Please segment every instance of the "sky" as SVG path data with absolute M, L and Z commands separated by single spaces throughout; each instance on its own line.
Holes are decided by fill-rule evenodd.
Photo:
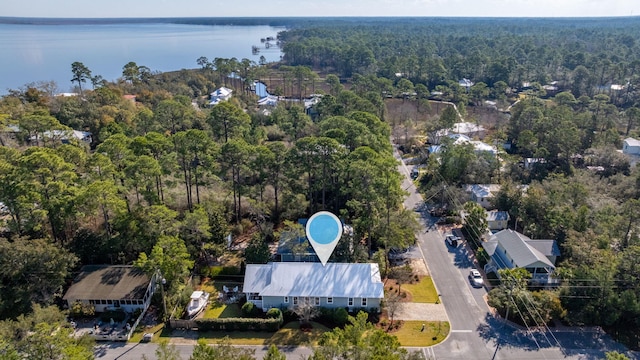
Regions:
M 0 16 L 15 17 L 51 17 L 84 18 L 125 17 L 254 17 L 327 16 L 426 16 L 483 17 L 592 17 L 615 16 L 640 16 L 640 1 L 636 0 L 266 0 L 245 0 L 235 1 L 211 0 L 207 1 L 199 0 L 0 0 Z

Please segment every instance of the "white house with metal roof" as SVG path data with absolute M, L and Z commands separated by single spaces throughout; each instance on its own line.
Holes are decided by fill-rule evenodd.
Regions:
M 628 138 L 623 141 L 623 148 L 622 150 L 624 154 L 640 155 L 640 140 L 639 140 L 632 138 Z
M 210 94 L 210 101 L 209 105 L 212 106 L 219 104 L 220 102 L 229 100 L 232 96 L 232 94 L 233 90 L 225 87 L 220 87 Z
M 446 136 L 452 139 L 452 145 L 458 145 L 471 144 L 473 147 L 475 153 L 478 154 L 487 153 L 493 156 L 497 156 L 498 152 L 496 147 L 492 146 L 481 141 L 473 140 L 468 136 L 461 134 L 450 134 Z M 431 153 L 437 153 L 441 152 L 444 145 L 432 145 L 427 149 Z
M 500 190 L 502 185 L 496 184 L 473 184 L 465 186 L 465 191 L 469 196 L 469 200 L 477 203 L 483 207 L 483 208 L 487 209 L 492 207 L 491 201 Z
M 384 290 L 378 265 L 373 263 L 327 263 L 325 267 L 321 263 L 276 262 L 265 264 L 248 264 L 246 268 L 243 289 L 248 301 L 265 311 L 271 308 L 287 308 L 306 303 L 321 307 L 335 308 L 342 307 L 349 310 L 362 309 L 369 309 L 380 310 L 380 303 L 384 296 Z
M 555 270 L 555 262 L 560 253 L 559 248 L 555 240 L 533 240 L 526 236 L 513 230 L 506 229 L 492 235 L 489 241 L 483 243 L 482 245 L 491 259 L 484 267 L 485 272 L 494 272 L 498 274 L 497 270 L 502 269 L 524 268 L 532 274 L 532 281 L 543 284 L 549 284 L 555 281 L 551 276 Z
M 486 217 L 487 223 L 489 230 L 502 230 L 508 228 L 508 222 L 510 219 L 509 213 L 506 211 L 499 211 L 495 210 L 493 211 L 486 211 L 487 215 Z
M 464 135 L 470 138 L 476 137 L 482 139 L 485 135 L 485 131 L 486 131 L 484 127 L 475 123 L 467 122 L 459 122 L 453 124 L 452 128 L 438 130 L 430 134 L 430 141 L 434 144 L 438 144 L 440 139 L 445 136 L 452 134 L 459 134 Z

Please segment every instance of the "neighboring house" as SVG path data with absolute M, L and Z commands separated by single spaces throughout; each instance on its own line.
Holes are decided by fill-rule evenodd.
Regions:
M 52 130 L 50 131 L 46 131 L 38 136 L 31 136 L 30 141 L 37 142 L 44 141 L 42 142 L 51 141 L 58 141 L 63 144 L 68 144 L 74 140 L 76 140 L 82 143 L 91 144 L 92 140 L 92 134 L 89 132 L 74 130 Z
M 366 309 L 380 310 L 380 304 L 384 296 L 384 289 L 377 263 L 327 263 L 325 267 L 320 263 L 281 262 L 283 263 L 253 264 L 247 265 L 244 280 L 243 291 L 246 295 L 247 300 L 265 311 L 271 308 L 287 308 L 306 303 L 316 306 L 332 308 L 343 307 L 349 310 Z
M 276 260 L 284 262 L 320 262 L 320 261 L 313 248 L 307 239 L 305 231 L 300 231 L 300 233 L 296 233 L 295 231 L 282 231 L 280 235 L 276 252 Z M 302 218 L 297 221 L 302 227 L 303 230 L 306 225 L 308 218 Z
M 636 155 L 640 155 L 640 140 L 637 140 L 633 138 L 628 138 L 624 140 L 622 152 L 625 154 Z
M 309 98 L 306 98 L 303 100 L 305 112 L 308 115 L 313 117 L 317 115 L 317 111 L 313 108 L 322 100 L 323 95 L 321 94 L 311 94 Z
M 137 309 L 145 310 L 149 305 L 157 283 L 140 270 L 131 266 L 92 265 L 88 265 L 81 268 L 80 274 L 75 278 L 74 282 L 62 299 L 70 309 L 75 302 L 94 306 L 96 312 L 104 312 L 108 310 L 121 309 L 127 312 L 132 312 Z
M 480 141 L 476 141 L 465 135 L 461 134 L 450 134 L 446 135 L 453 140 L 453 144 L 456 145 L 471 144 L 473 147 L 476 154 L 488 153 L 493 156 L 497 156 L 497 149 L 493 146 L 492 146 Z M 439 153 L 442 149 L 442 145 L 433 145 L 428 148 L 429 153 Z
M 536 164 L 545 164 L 546 162 L 547 161 L 543 158 L 524 158 L 523 162 L 522 163 L 525 170 L 529 170 L 533 169 Z
M 124 99 L 129 101 L 133 103 L 137 102 L 136 101 L 137 96 L 135 95 L 130 94 L 126 94 L 122 96 Z
M 258 102 L 258 106 L 268 106 L 275 107 L 278 101 L 278 97 L 274 95 L 269 94 L 267 91 L 267 86 L 263 82 L 255 81 L 251 88 L 259 98 Z
M 470 138 L 476 138 L 483 139 L 485 135 L 485 129 L 483 126 L 468 122 L 462 122 L 458 123 L 455 123 L 451 128 L 447 129 L 442 129 L 437 131 L 430 136 L 430 141 L 434 144 L 438 144 L 440 139 L 445 136 L 452 134 L 459 134 L 464 135 Z
M 254 81 L 253 86 L 252 84 L 252 89 L 259 98 L 263 98 L 268 96 L 270 95 L 267 91 L 267 85 L 262 82 L 258 81 Z
M 486 218 L 489 230 L 502 230 L 508 228 L 508 222 L 510 219 L 509 213 L 506 211 L 487 211 L 487 216 Z
M 210 94 L 210 100 L 209 105 L 212 106 L 219 104 L 220 102 L 229 100 L 232 96 L 232 94 L 233 90 L 225 87 L 222 87 L 215 90 L 215 91 Z
M 555 270 L 555 263 L 560 253 L 559 248 L 555 240 L 533 240 L 526 236 L 510 229 L 506 229 L 492 235 L 488 241 L 481 244 L 491 259 L 485 266 L 485 273 L 494 272 L 498 274 L 498 270 L 502 269 L 525 268 L 532 276 L 532 281 L 541 284 L 550 284 L 556 281 L 551 277 Z
M 471 86 L 472 87 L 474 84 L 471 80 L 464 78 L 460 80 L 459 81 L 459 85 L 462 87 L 467 89 L 467 92 Z
M 498 184 L 474 184 L 472 185 L 467 185 L 465 190 L 469 196 L 469 200 L 480 204 L 483 208 L 487 209 L 492 207 L 491 200 L 500 189 L 502 187 Z
M 277 105 L 278 101 L 278 97 L 273 95 L 268 95 L 264 97 L 263 97 L 258 100 L 258 106 L 269 106 L 274 107 Z

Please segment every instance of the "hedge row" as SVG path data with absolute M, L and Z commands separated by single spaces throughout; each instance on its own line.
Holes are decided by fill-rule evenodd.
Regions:
M 195 319 L 199 331 L 260 331 L 275 332 L 279 330 L 283 322 L 282 316 L 278 318 L 269 318 L 265 319 L 259 318 L 211 318 Z

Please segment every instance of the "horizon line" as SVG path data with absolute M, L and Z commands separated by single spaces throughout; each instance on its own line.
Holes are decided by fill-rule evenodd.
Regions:
M 581 16 L 583 15 L 563 16 L 519 16 L 515 15 L 505 16 L 478 16 L 456 15 L 430 15 L 426 16 L 408 15 L 368 15 L 364 16 L 354 15 L 320 15 L 310 16 L 302 15 L 272 16 L 239 16 L 235 15 L 231 16 L 149 16 L 145 17 L 135 16 L 103 17 L 53 17 L 31 16 L 0 16 L 1 19 L 50 20 L 117 20 L 122 19 L 126 20 L 145 19 L 274 19 L 305 19 L 348 18 L 366 18 L 373 19 L 380 18 L 384 19 L 403 18 L 423 19 L 436 18 L 487 19 L 599 19 L 622 18 L 635 18 L 640 17 L 640 15 L 632 15 Z

